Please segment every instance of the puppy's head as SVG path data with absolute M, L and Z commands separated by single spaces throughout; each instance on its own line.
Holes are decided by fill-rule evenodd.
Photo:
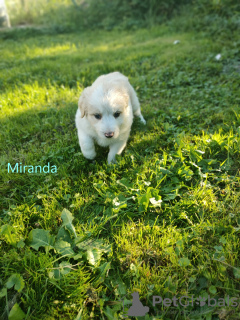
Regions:
M 84 90 L 79 100 L 78 105 L 80 109 L 82 119 L 85 115 L 93 130 L 98 136 L 99 138 L 109 140 L 118 138 L 121 130 L 127 126 L 131 126 L 131 121 L 132 121 L 130 108 L 128 107 L 129 103 L 129 97 L 127 92 L 124 87 L 119 86 L 117 87 L 105 88 L 101 85 L 94 88 L 89 87 Z

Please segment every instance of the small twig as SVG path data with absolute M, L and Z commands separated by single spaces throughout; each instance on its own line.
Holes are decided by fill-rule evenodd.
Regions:
M 52 268 L 46 268 L 46 270 L 59 270 L 63 268 L 69 268 L 73 270 L 78 270 L 71 267 L 74 267 L 82 264 L 80 263 L 78 263 L 74 265 L 68 265 L 60 267 Z

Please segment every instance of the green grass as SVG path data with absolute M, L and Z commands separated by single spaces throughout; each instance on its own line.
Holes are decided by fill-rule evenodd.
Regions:
M 125 311 L 133 291 L 138 291 L 142 303 L 150 308 L 149 313 L 140 319 L 238 319 L 240 315 L 239 307 L 211 306 L 166 307 L 152 304 L 154 295 L 166 298 L 188 296 L 219 299 L 240 296 L 240 242 L 240 214 L 239 210 L 240 182 L 239 172 L 240 160 L 240 95 L 239 48 L 232 42 L 213 41 L 196 33 L 171 33 L 166 27 L 160 26 L 148 30 L 108 32 L 104 31 L 63 34 L 33 34 L 22 31 L 1 34 L 0 85 L 1 89 L 0 116 L 1 138 L 1 251 L 0 258 L 1 276 L 0 307 L 3 318 L 21 309 L 27 319 L 123 319 L 123 309 L 120 299 L 125 299 Z M 137 91 L 147 125 L 143 126 L 135 119 L 127 147 L 116 165 L 106 165 L 107 150 L 99 148 L 95 164 L 86 160 L 80 152 L 74 121 L 78 98 L 83 88 L 91 84 L 99 75 L 117 70 L 125 74 Z M 58 174 L 20 174 L 7 172 L 7 163 L 29 165 L 57 165 Z M 220 61 L 214 60 L 217 53 L 223 54 Z M 181 40 L 178 45 L 172 45 L 175 39 Z

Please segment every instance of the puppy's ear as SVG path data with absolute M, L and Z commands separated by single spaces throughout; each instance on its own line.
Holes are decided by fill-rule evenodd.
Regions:
M 78 102 L 78 106 L 81 112 L 81 118 L 83 118 L 86 114 L 87 116 L 88 106 L 88 97 L 87 93 L 88 89 L 89 88 L 84 89 L 80 97 Z

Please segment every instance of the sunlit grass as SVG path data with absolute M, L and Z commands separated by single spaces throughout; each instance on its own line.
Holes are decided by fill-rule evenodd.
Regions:
M 228 53 L 221 42 L 212 43 L 210 39 L 198 37 L 193 33 L 173 34 L 165 27 L 156 27 L 150 30 L 75 33 L 56 35 L 23 36 L 22 41 L 10 39 L 0 40 L 2 54 L 0 80 L 1 88 L 0 115 L 1 137 L 1 251 L 1 290 L 0 307 L 4 313 L 6 301 L 16 300 L 28 319 L 121 319 L 123 310 L 119 300 L 125 296 L 130 300 L 132 291 L 138 291 L 142 302 L 151 308 L 145 319 L 156 317 L 160 319 L 192 319 L 183 315 L 182 309 L 176 308 L 172 315 L 167 308 L 152 308 L 152 295 L 171 298 L 175 295 L 211 296 L 220 298 L 239 297 L 239 248 L 240 144 L 239 73 L 228 68 L 235 60 L 236 47 L 228 45 Z M 95 164 L 86 160 L 80 152 L 74 121 L 78 98 L 83 88 L 91 84 L 99 75 L 117 70 L 127 75 L 137 92 L 147 124 L 145 128 L 135 119 L 127 147 L 116 165 L 108 166 L 106 162 L 107 150 L 99 147 Z M 6 172 L 8 162 L 43 166 L 49 163 L 58 167 L 58 174 L 19 174 Z M 239 309 L 223 308 L 200 308 L 196 306 L 187 308 L 201 319 L 217 319 L 219 312 L 238 317 Z M 48 231 L 49 240 L 61 236 L 63 242 L 34 248 L 30 237 L 32 230 Z M 23 287 L 18 294 L 14 287 L 8 289 L 5 284 L 13 274 L 17 274 Z M 62 229 L 64 207 L 72 213 L 74 220 Z M 220 61 L 213 59 L 222 49 L 227 55 Z M 71 254 L 64 255 L 60 249 L 70 250 Z M 173 45 L 174 40 L 180 40 L 179 44 Z

